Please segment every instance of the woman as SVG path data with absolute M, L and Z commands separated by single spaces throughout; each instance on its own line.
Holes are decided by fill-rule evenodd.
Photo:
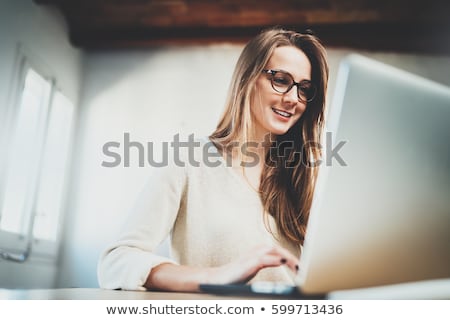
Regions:
M 121 239 L 107 249 L 100 259 L 98 270 L 100 286 L 105 288 L 139 290 L 151 289 L 196 292 L 200 283 L 222 284 L 264 280 L 292 283 L 292 274 L 299 270 L 298 262 L 305 233 L 318 168 L 314 165 L 320 157 L 320 149 L 307 146 L 319 142 L 322 129 L 328 73 L 325 50 L 316 37 L 310 34 L 302 34 L 277 28 L 264 31 L 246 45 L 237 63 L 224 113 L 217 127 L 203 147 L 196 149 L 196 159 L 205 159 L 205 155 L 218 154 L 219 164 L 199 160 L 200 165 L 172 166 L 159 171 L 141 197 L 131 221 Z M 157 255 L 153 250 L 170 234 L 172 258 Z

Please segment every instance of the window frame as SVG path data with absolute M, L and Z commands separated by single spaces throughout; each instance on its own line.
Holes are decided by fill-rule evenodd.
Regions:
M 39 154 L 37 158 L 38 163 L 36 175 L 31 190 L 27 196 L 27 204 L 30 208 L 29 212 L 24 212 L 24 218 L 27 222 L 28 234 L 21 234 L 0 229 L 0 249 L 11 253 L 20 254 L 27 250 L 29 238 L 31 235 L 31 256 L 35 258 L 54 261 L 57 259 L 62 238 L 62 224 L 65 218 L 68 188 L 68 180 L 71 172 L 74 135 L 77 109 L 75 105 L 59 86 L 54 74 L 45 62 L 19 43 L 16 52 L 16 60 L 14 65 L 10 91 L 2 131 L 3 141 L 0 140 L 0 148 L 8 151 L 4 157 L 0 157 L 0 211 L 3 206 L 4 200 L 6 177 L 8 173 L 10 159 L 9 152 L 12 147 L 16 132 L 26 78 L 30 68 L 50 84 L 49 95 L 46 99 L 46 106 L 37 130 L 39 133 L 37 139 Z M 70 145 L 67 152 L 65 165 L 66 169 L 63 177 L 61 203 L 59 218 L 56 227 L 56 241 L 35 238 L 32 226 L 30 231 L 30 224 L 36 216 L 36 209 L 39 185 L 42 178 L 44 156 L 51 112 L 54 107 L 54 97 L 58 91 L 73 103 L 72 121 L 68 139 Z

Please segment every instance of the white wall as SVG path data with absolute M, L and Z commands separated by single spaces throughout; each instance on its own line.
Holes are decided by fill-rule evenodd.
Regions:
M 193 132 L 203 135 L 209 134 L 214 127 L 221 113 L 233 68 L 242 47 L 231 45 L 217 45 L 213 46 L 149 49 L 150 50 L 87 53 L 83 78 L 84 87 L 81 101 L 82 117 L 82 134 L 78 151 L 77 176 L 72 192 L 71 215 L 66 234 L 60 277 L 57 286 L 62 287 L 97 287 L 96 268 L 98 256 L 104 247 L 116 238 L 139 191 L 152 169 L 148 166 L 140 169 L 135 161 L 131 168 L 103 168 L 101 162 L 108 159 L 102 153 L 102 146 L 109 141 L 123 142 L 123 132 L 129 132 L 132 140 L 141 142 L 170 140 L 177 131 L 185 135 Z M 450 56 L 433 56 L 359 52 L 366 55 L 443 83 L 450 86 Z M 330 95 L 333 91 L 338 63 L 350 50 L 329 50 L 329 59 L 331 68 Z
M 79 95 L 82 60 L 82 52 L 73 48 L 68 42 L 66 25 L 61 15 L 56 11 L 50 8 L 36 5 L 30 0 L 1 0 L 0 5 L 0 147 L 3 151 L 3 144 L 10 138 L 1 130 L 5 129 L 6 121 L 13 113 L 11 108 L 9 96 L 12 88 L 12 80 L 17 67 L 17 49 L 19 45 L 30 55 L 44 65 L 57 80 L 62 92 L 77 105 Z M 38 260 L 32 256 L 31 260 L 25 264 L 12 263 L 0 260 L 0 287 L 50 287 L 54 285 L 57 267 L 55 263 L 44 260 Z M 0 153 L 0 168 L 5 155 Z

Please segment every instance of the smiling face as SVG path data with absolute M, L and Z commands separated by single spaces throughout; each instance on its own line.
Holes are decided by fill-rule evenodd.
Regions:
M 251 102 L 250 110 L 254 121 L 256 138 L 259 139 L 263 138 L 265 134 L 270 133 L 276 135 L 281 135 L 287 132 L 300 118 L 306 108 L 306 103 L 299 101 L 297 94 L 297 87 L 295 86 L 286 93 L 279 93 L 272 88 L 270 76 L 262 72 L 256 82 L 256 87 Z M 290 74 L 295 82 L 300 82 L 304 80 L 311 80 L 311 65 L 306 55 L 298 48 L 291 46 L 283 46 L 275 49 L 265 68 L 271 70 L 281 70 Z

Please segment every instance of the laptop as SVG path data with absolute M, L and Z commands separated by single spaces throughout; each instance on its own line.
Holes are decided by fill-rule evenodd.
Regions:
M 234 294 L 301 295 L 314 298 L 323 297 L 332 291 L 380 286 L 450 277 L 450 88 L 363 56 L 351 54 L 342 61 L 339 68 L 334 97 L 327 117 L 326 134 L 322 144 L 326 153 L 321 164 L 302 255 L 300 259 L 300 272 L 295 278 L 296 287 L 292 287 L 275 284 L 255 284 L 251 286 L 230 285 L 226 286 L 200 285 L 201 290 L 208 292 Z

